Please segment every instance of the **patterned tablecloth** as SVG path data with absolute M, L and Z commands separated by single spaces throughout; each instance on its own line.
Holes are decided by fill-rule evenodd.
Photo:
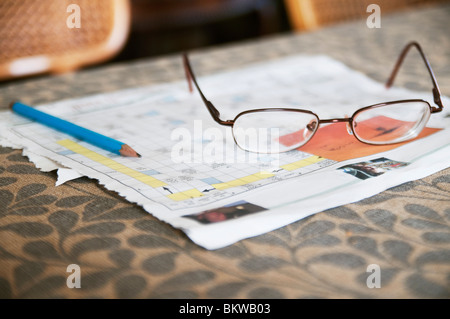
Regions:
M 92 180 L 83 177 L 55 188 L 56 173 L 42 173 L 17 150 L 0 147 L 0 297 L 7 298 L 289 298 L 450 298 L 450 169 L 445 170 L 424 179 L 404 184 L 362 201 L 325 211 L 272 232 L 242 241 L 223 249 L 208 251 L 195 245 L 181 232 L 157 220 L 139 207 L 129 203 Z M 309 33 L 279 35 L 268 38 L 194 51 L 191 55 L 198 74 L 203 75 L 239 67 L 252 62 L 265 61 L 298 53 L 325 54 L 339 60 L 379 81 L 385 81 L 402 47 L 410 40 L 417 40 L 423 47 L 435 72 L 443 94 L 450 97 L 450 5 L 382 15 L 381 29 L 369 29 L 363 21 L 347 23 Z M 86 70 L 74 74 L 25 80 L 0 85 L 0 106 L 5 108 L 11 100 L 18 98 L 32 105 L 108 91 L 182 79 L 184 75 L 179 54 Z M 409 56 L 396 83 L 414 89 L 431 89 L 428 74 L 418 55 L 414 53 Z M 70 263 L 81 266 L 81 289 L 69 289 L 66 284 Z M 378 264 L 381 274 L 381 288 L 367 287 L 368 265 Z

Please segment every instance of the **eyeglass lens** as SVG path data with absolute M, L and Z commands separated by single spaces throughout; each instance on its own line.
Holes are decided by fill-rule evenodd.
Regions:
M 431 113 L 429 104 L 422 101 L 408 101 L 404 102 L 393 103 L 372 107 L 356 112 L 353 118 L 353 131 L 357 138 L 363 142 L 374 144 L 391 144 L 406 141 L 415 138 L 420 133 L 427 123 Z
M 278 111 L 267 109 L 263 111 L 248 112 L 242 113 L 236 118 L 233 127 L 233 134 L 236 142 L 242 149 L 253 152 L 264 153 L 276 153 L 288 151 L 299 147 L 309 141 L 314 134 L 318 127 L 318 118 L 313 114 L 307 112 L 295 111 Z

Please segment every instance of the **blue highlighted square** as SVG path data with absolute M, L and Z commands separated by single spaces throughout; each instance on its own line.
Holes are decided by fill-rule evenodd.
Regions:
M 152 176 L 153 175 L 161 174 L 159 172 L 153 169 L 150 170 L 144 171 L 141 172 L 141 173 Z
M 261 162 L 264 162 L 269 163 L 273 161 L 275 159 L 270 156 L 258 156 L 258 160 Z
M 175 125 L 180 125 L 185 124 L 185 121 L 181 120 L 172 120 L 171 119 L 170 124 Z
M 203 181 L 205 183 L 210 185 L 215 184 L 222 183 L 221 181 L 213 177 L 208 177 L 210 178 L 205 178 L 200 180 Z
M 164 102 L 169 102 L 167 103 L 174 102 L 176 101 L 176 99 L 173 95 L 169 95 L 167 96 L 166 96 L 163 98 Z
M 232 96 L 234 97 L 232 98 L 234 102 L 245 102 L 247 99 L 248 98 L 244 95 L 234 95 L 236 96 Z
M 151 116 L 155 116 L 159 115 L 159 112 L 154 110 L 148 112 L 144 115 Z

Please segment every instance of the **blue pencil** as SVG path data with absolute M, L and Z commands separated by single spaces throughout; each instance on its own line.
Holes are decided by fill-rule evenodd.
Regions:
M 79 126 L 62 119 L 56 117 L 40 111 L 34 108 L 18 102 L 13 102 L 11 106 L 12 111 L 18 114 L 40 123 L 84 141 L 106 150 L 122 156 L 141 157 L 141 155 L 134 151 L 131 147 L 124 143 Z

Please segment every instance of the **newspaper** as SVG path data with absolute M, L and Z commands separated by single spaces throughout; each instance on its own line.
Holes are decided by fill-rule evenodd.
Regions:
M 278 154 L 266 154 L 247 152 L 236 146 L 229 127 L 224 127 L 214 122 L 197 93 L 189 93 L 186 82 L 174 82 L 61 101 L 37 106 L 43 111 L 124 142 L 141 154 L 143 158 L 127 158 L 116 155 L 7 111 L 0 115 L 0 145 L 24 149 L 24 154 L 43 171 L 58 169 L 58 185 L 77 177 L 86 176 L 97 180 L 108 189 L 116 192 L 129 201 L 140 205 L 149 213 L 183 231 L 197 244 L 207 249 L 217 249 L 246 238 L 262 234 L 327 209 L 364 199 L 396 185 L 427 176 L 450 166 L 449 109 L 431 116 L 427 126 L 415 141 L 385 146 L 375 146 L 362 143 L 348 133 L 345 123 L 335 123 L 323 126 L 307 144 L 298 149 Z M 398 88 L 387 89 L 381 84 L 327 56 L 305 56 L 297 55 L 232 71 L 198 78 L 204 92 L 220 111 L 223 118 L 232 119 L 241 111 L 258 108 L 299 108 L 313 111 L 321 118 L 343 118 L 351 115 L 359 108 L 381 102 L 405 99 L 421 99 L 432 101 L 431 92 L 419 92 Z M 443 105 L 450 105 L 448 98 L 443 97 Z

